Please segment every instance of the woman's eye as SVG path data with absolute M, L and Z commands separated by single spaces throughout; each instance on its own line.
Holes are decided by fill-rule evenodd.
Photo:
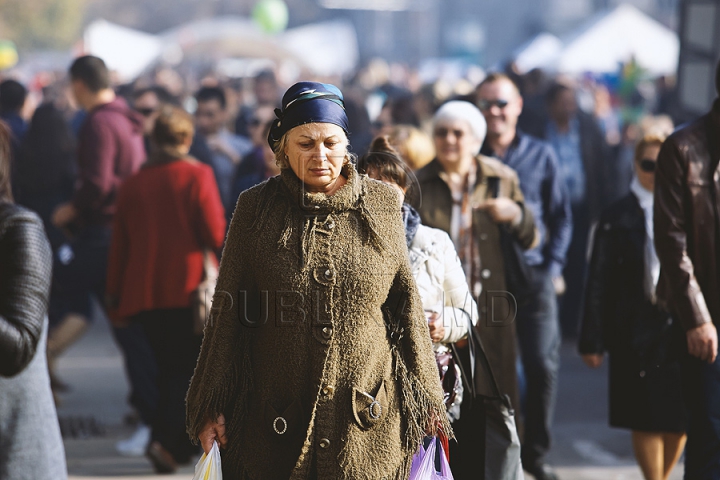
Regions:
M 299 145 L 303 148 L 308 148 L 312 147 L 312 143 L 306 142 L 304 143 L 302 143 Z
M 326 142 L 326 146 L 329 148 L 333 148 L 339 143 L 337 142 Z

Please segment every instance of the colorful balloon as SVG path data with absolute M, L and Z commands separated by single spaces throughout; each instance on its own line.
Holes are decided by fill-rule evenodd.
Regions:
M 283 0 L 260 0 L 255 6 L 252 13 L 253 20 L 259 25 L 261 29 L 267 33 L 272 34 L 281 32 L 287 27 L 289 15 L 287 6 Z
M 18 54 L 15 45 L 12 41 L 0 40 L 0 70 L 6 69 L 15 66 L 18 62 Z

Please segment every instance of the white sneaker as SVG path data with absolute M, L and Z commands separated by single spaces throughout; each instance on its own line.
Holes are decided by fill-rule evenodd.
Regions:
M 140 423 L 132 436 L 125 440 L 117 442 L 115 446 L 117 452 L 121 455 L 126 456 L 138 457 L 144 455 L 151 438 L 151 428 L 144 424 Z

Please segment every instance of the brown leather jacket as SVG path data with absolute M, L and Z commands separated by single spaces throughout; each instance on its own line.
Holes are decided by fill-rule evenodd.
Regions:
M 670 136 L 663 145 L 659 156 L 655 184 L 654 221 L 654 237 L 657 254 L 661 263 L 661 272 L 657 293 L 659 301 L 677 317 L 687 331 L 708 322 L 720 323 L 720 280 L 718 275 L 720 214 L 720 172 L 718 168 L 720 151 L 720 101 L 716 101 L 709 113 Z

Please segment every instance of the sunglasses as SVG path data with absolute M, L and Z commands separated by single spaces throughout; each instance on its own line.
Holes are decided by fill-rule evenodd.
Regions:
M 651 159 L 642 159 L 638 161 L 641 170 L 648 173 L 654 173 L 656 169 L 656 161 Z
M 458 139 L 463 137 L 464 133 L 461 129 L 450 129 L 441 127 L 434 130 L 433 135 L 439 138 L 446 138 L 449 133 Z
M 485 100 L 483 99 L 478 101 L 478 109 L 485 111 L 490 110 L 493 106 L 497 106 L 499 109 L 503 109 L 510 103 L 506 100 L 499 99 L 497 100 Z
M 138 109 L 134 109 L 143 116 L 148 117 L 152 115 L 156 112 L 156 109 L 150 108 L 136 108 Z

